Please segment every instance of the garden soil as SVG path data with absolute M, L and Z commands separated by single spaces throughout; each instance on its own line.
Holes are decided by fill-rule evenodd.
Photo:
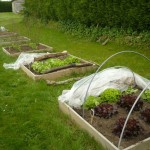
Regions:
M 101 118 L 96 116 L 94 116 L 92 124 L 91 123 L 91 111 L 89 110 L 85 110 L 85 115 L 84 119 L 96 129 L 102 134 L 115 145 L 117 146 L 119 141 L 119 137 L 115 135 L 112 132 L 113 127 L 114 129 L 114 125 L 117 120 L 122 117 L 127 117 L 128 113 L 124 108 L 119 108 L 121 107 L 117 106 L 118 108 L 118 114 L 114 115 L 110 118 L 108 119 Z M 140 111 L 133 111 L 130 117 L 131 118 L 137 119 L 144 130 L 143 133 L 135 137 L 136 136 L 124 139 L 126 138 L 124 138 L 122 139 L 121 146 L 123 148 L 125 148 L 134 144 L 149 137 L 150 137 L 150 124 L 149 124 L 145 122 L 140 117 Z M 150 103 L 146 102 L 144 102 L 143 109 L 146 108 L 150 108 Z M 82 118 L 82 110 L 80 109 L 73 109 L 79 114 Z
M 12 47 L 6 47 L 5 49 L 11 54 L 17 53 L 20 52 L 26 52 L 34 50 L 40 50 L 38 51 L 42 50 L 47 49 L 47 47 L 43 45 L 39 44 L 38 43 L 37 49 L 33 49 L 33 48 L 27 45 L 21 45 L 20 47 L 20 51 L 19 51 Z

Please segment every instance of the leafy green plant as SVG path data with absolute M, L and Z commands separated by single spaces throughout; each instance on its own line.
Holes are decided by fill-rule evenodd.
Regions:
M 101 97 L 89 96 L 86 100 L 83 106 L 85 109 L 91 109 L 100 104 L 101 99 L 99 98 Z
M 67 0 L 61 1 L 63 0 L 58 0 L 56 4 L 53 0 L 46 1 L 44 4 L 41 0 L 33 0 L 31 1 L 25 1 L 25 5 L 24 14 L 27 17 L 31 16 L 35 18 L 35 17 L 41 20 L 42 22 L 47 23 L 49 20 L 64 21 L 68 20 L 78 22 L 87 26 L 92 26 L 90 25 L 105 27 L 115 27 L 127 29 L 127 28 L 131 29 L 128 31 L 131 32 L 134 30 L 141 31 L 150 29 L 149 24 L 149 13 L 146 12 L 149 10 L 149 5 L 148 1 L 139 1 L 138 3 L 130 1 L 117 1 L 114 3 L 111 1 L 105 2 L 107 1 L 98 0 L 97 2 L 93 1 L 84 0 L 81 1 L 77 0 L 78 1 Z M 124 18 L 123 22 L 122 18 Z
M 112 103 L 118 101 L 121 95 L 121 91 L 116 89 L 110 88 L 111 89 L 106 89 L 99 97 L 91 96 L 89 96 L 86 100 L 84 104 L 84 108 L 89 109 L 93 108 L 98 105 L 104 102 L 107 102 Z
M 36 50 L 38 47 L 36 43 L 30 43 L 28 44 L 31 48 Z
M 137 96 L 132 94 L 128 95 L 122 95 L 120 99 L 117 103 L 120 107 L 125 108 L 128 112 L 130 110 L 134 103 L 137 98 Z M 143 102 L 141 98 L 140 98 L 136 104 L 133 110 L 137 111 L 141 110 L 143 106 Z
M 0 12 L 12 12 L 12 3 L 10 2 L 4 1 L 0 1 Z
M 137 119 L 131 118 L 130 118 L 127 123 L 123 136 L 123 138 L 131 137 L 141 135 L 139 134 L 143 134 L 144 129 L 143 128 L 140 124 L 140 123 Z M 123 118 L 119 118 L 115 123 L 112 131 L 115 135 L 120 136 L 121 133 L 125 122 L 125 118 L 121 117 Z
M 147 108 L 143 110 L 140 112 L 140 117 L 145 121 L 149 123 L 150 123 L 150 108 Z
M 80 60 L 74 57 L 70 56 L 66 57 L 66 58 L 62 60 L 58 58 L 50 58 L 44 61 L 35 61 L 31 66 L 33 70 L 37 72 L 42 73 L 47 70 L 54 69 L 52 68 L 60 67 L 62 66 L 71 64 L 76 63 L 80 63 Z
M 134 89 L 133 87 L 129 86 L 128 89 L 123 92 L 123 95 L 128 95 L 133 94 L 139 91 L 137 90 L 139 89 Z
M 144 99 L 146 101 L 150 102 L 150 90 L 146 90 L 142 95 L 142 99 Z
M 20 45 L 16 44 L 12 44 L 11 47 L 18 51 L 21 51 L 21 49 Z
M 105 118 L 109 119 L 107 118 L 113 117 L 111 116 L 118 113 L 117 109 L 118 108 L 110 104 L 106 103 L 103 103 L 95 107 L 94 108 L 94 114 L 95 116 L 99 116 L 101 119 L 101 117 Z
M 111 103 L 116 102 L 118 101 L 121 95 L 121 91 L 117 89 L 109 88 L 110 89 L 106 89 L 102 94 L 101 92 L 100 97 L 103 102 L 107 102 Z

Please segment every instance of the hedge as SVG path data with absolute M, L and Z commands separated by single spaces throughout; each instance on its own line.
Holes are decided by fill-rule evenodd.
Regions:
M 0 12 L 12 12 L 12 3 L 10 2 L 4 2 L 0 1 Z
M 127 28 L 131 28 L 134 30 L 149 30 L 150 28 L 150 1 L 148 0 L 57 0 L 57 2 L 54 0 L 26 0 L 25 3 L 25 15 L 35 17 L 45 21 L 53 20 L 60 21 L 70 20 L 84 24 L 88 26 L 94 25 L 95 26 L 108 27 Z

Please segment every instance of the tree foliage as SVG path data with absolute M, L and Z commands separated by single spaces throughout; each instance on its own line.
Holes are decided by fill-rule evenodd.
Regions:
M 68 20 L 78 22 L 84 24 L 88 26 L 95 25 L 93 26 L 109 27 L 126 28 L 124 29 L 130 28 L 141 31 L 142 30 L 149 30 L 150 28 L 150 1 L 146 0 L 57 0 L 57 2 L 53 0 L 26 0 L 25 3 L 25 15 L 35 17 L 45 21 L 54 20 L 58 21 L 59 20 L 63 21 Z
M 10 2 L 0 1 L 0 12 L 12 12 L 12 3 Z

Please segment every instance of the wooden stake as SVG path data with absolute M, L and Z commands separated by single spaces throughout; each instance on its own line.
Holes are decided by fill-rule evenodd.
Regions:
M 66 80 L 60 81 L 52 81 L 46 80 L 48 86 L 49 85 L 55 85 L 66 84 L 74 80 L 77 81 L 81 79 L 81 77 L 76 77 L 78 78 L 71 78 Z

